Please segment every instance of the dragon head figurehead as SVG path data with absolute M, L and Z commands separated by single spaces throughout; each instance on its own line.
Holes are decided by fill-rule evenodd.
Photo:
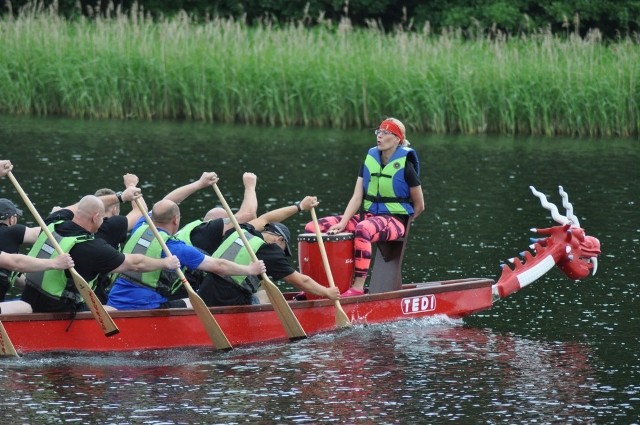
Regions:
M 569 202 L 567 194 L 560 185 L 559 190 L 566 212 L 565 216 L 560 214 L 557 207 L 548 201 L 545 195 L 530 186 L 532 193 L 539 198 L 543 207 L 551 212 L 552 217 L 559 225 L 553 227 L 540 229 L 530 229 L 542 237 L 533 240 L 530 247 L 533 252 L 526 251 L 520 255 L 525 259 L 514 258 L 509 260 L 513 267 L 504 266 L 500 279 L 494 286 L 494 296 L 503 298 L 536 280 L 556 265 L 569 278 L 573 280 L 579 280 L 596 273 L 598 264 L 597 259 L 601 252 L 599 239 L 587 235 L 573 212 L 573 205 Z
M 589 276 L 591 274 L 595 274 L 597 270 L 597 256 L 601 253 L 599 240 L 591 236 L 587 236 L 582 228 L 570 228 L 565 232 L 571 237 L 566 240 L 567 252 L 557 261 L 557 265 L 565 274 L 569 278 L 573 280 L 579 280 Z

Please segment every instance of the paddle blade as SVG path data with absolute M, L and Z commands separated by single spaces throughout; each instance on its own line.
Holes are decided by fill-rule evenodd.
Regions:
M 290 340 L 295 340 L 307 338 L 306 334 L 280 290 L 276 285 L 263 275 L 263 279 L 262 284 L 274 309 L 278 316 Z
M 119 333 L 119 330 L 106 310 L 93 291 L 82 276 L 80 276 L 76 270 L 72 268 L 70 271 L 75 285 L 79 293 L 90 310 L 107 338 L 108 337 Z
M 336 313 L 336 325 L 338 328 L 342 328 L 351 327 L 351 322 L 347 315 L 344 311 L 339 301 L 336 300 L 334 303 L 335 303 Z
M 14 357 L 18 357 L 18 354 L 13 345 L 1 321 L 0 323 L 0 356 L 4 356 L 8 357 L 12 356 Z
M 188 296 L 194 310 L 198 316 L 216 349 L 221 350 L 231 350 L 233 348 L 226 336 L 202 299 L 191 287 L 185 285 L 188 293 Z

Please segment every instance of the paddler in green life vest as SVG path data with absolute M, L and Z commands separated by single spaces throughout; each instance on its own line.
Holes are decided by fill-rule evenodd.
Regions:
M 331 233 L 354 232 L 354 255 L 355 267 L 354 280 L 351 287 L 343 293 L 342 297 L 364 295 L 364 286 L 371 260 L 372 243 L 395 240 L 404 236 L 409 218 L 416 219 L 424 210 L 424 197 L 419 176 L 420 164 L 415 150 L 409 147 L 409 142 L 405 137 L 406 132 L 404 124 L 395 118 L 384 119 L 375 132 L 377 145 L 369 150 L 359 173 L 353 194 L 342 216 L 325 217 L 318 220 L 322 232 Z M 313 222 L 308 222 L 304 230 L 310 233 L 315 232 Z M 362 206 L 364 211 L 358 212 Z
M 54 270 L 61 271 L 75 266 L 72 258 L 69 254 L 65 253 L 52 258 L 37 258 L 17 253 L 8 253 L 0 251 L 0 269 L 7 270 L 19 273 L 38 272 L 42 272 L 48 270 Z M 9 301 L 5 302 L 0 302 L 0 314 L 23 313 L 31 312 L 32 310 L 28 305 L 20 301 Z
M 18 253 L 23 244 L 32 245 L 37 239 L 41 230 L 40 227 L 28 227 L 17 222 L 23 213 L 11 200 L 4 198 L 0 198 L 0 251 L 13 254 Z M 13 287 L 20 288 L 24 288 L 24 278 L 21 274 L 11 270 L 0 267 L 0 301 L 4 301 L 7 291 Z
M 0 204 L 0 301 L 4 300 L 6 291 L 16 280 L 18 274 L 29 272 L 39 272 L 52 269 L 63 270 L 74 266 L 73 260 L 69 254 L 65 254 L 47 259 L 34 258 L 18 253 L 19 248 L 22 243 L 35 243 L 38 238 L 40 231 L 40 227 L 30 228 L 23 225 L 17 224 L 18 217 L 22 215 L 22 211 L 12 201 L 2 198 Z M 14 168 L 10 160 L 0 160 L 0 177 L 5 177 Z M 0 313 L 22 313 L 28 311 L 21 309 L 14 311 L 8 311 L 17 303 L 12 301 L 7 303 L 0 302 Z
M 267 275 L 275 281 L 282 280 L 302 291 L 333 300 L 337 300 L 340 296 L 338 288 L 328 288 L 320 284 L 309 276 L 299 272 L 292 267 L 288 259 L 291 255 L 290 243 L 291 237 L 289 229 L 281 222 L 301 211 L 308 211 L 319 204 L 315 196 L 307 196 L 300 202 L 268 212 L 240 226 L 259 260 L 264 260 Z M 198 292 L 208 306 L 242 305 L 264 303 L 268 302 L 263 290 L 259 290 L 260 277 L 247 275 L 218 276 L 208 274 L 203 279 Z M 213 257 L 222 258 L 242 264 L 247 264 L 251 257 L 235 229 L 230 229 L 225 235 L 222 243 L 214 253 Z
M 184 224 L 175 236 L 189 245 L 194 246 L 207 255 L 212 255 L 222 242 L 222 238 L 227 231 L 233 228 L 233 223 L 229 219 L 224 208 L 216 207 L 206 212 L 202 220 L 197 220 Z M 238 223 L 244 223 L 257 218 L 258 200 L 256 192 L 257 175 L 247 172 L 242 175 L 242 181 L 244 188 L 244 196 L 239 209 L 234 215 Z M 169 199 L 178 204 L 192 194 L 200 186 L 187 185 L 174 190 L 164 198 Z M 204 186 L 211 192 L 212 181 L 206 181 Z
M 94 195 L 87 195 L 81 199 L 77 206 L 73 219 L 49 224 L 49 228 L 64 252 L 68 252 L 74 260 L 76 270 L 93 289 L 99 275 L 104 274 L 130 271 L 145 272 L 179 267 L 180 263 L 176 256 L 160 259 L 153 258 L 138 254 L 125 254 L 115 249 L 104 239 L 95 236 L 103 221 L 105 213 L 104 203 Z M 58 271 L 48 271 L 43 273 L 27 273 L 26 278 L 27 283 L 22 295 L 22 300 L 30 304 L 34 312 L 81 311 L 88 310 L 83 302 L 69 273 Z M 43 231 L 28 255 L 40 258 L 54 258 L 57 253 L 49 243 Z M 135 196 L 142 196 L 138 191 Z
M 224 233 L 233 227 L 224 208 L 216 207 L 206 212 L 202 220 L 196 220 L 185 224 L 174 236 L 188 245 L 193 246 L 202 251 L 205 255 L 210 256 L 221 245 Z M 174 189 L 162 198 L 172 201 L 179 205 L 196 192 L 206 188 L 208 196 L 212 194 L 212 185 L 219 181 L 217 174 L 211 171 L 202 173 L 200 177 L 191 182 Z M 235 215 L 236 219 L 239 223 L 245 223 L 257 217 L 257 198 L 256 194 L 257 176 L 250 172 L 244 172 L 242 178 L 244 189 L 243 201 Z M 197 289 L 205 272 L 198 269 L 186 268 L 184 274 L 194 289 Z M 186 292 L 179 288 L 185 298 L 187 296 Z M 180 297 L 177 291 L 174 295 Z
M 108 305 L 123 310 L 167 308 L 191 308 L 190 301 L 182 290 L 183 286 L 174 270 L 166 270 L 161 272 L 143 273 L 132 271 L 121 273 L 115 281 L 108 295 Z M 207 256 L 197 249 L 173 237 L 180 226 L 180 209 L 176 203 L 164 198 L 153 206 L 151 217 L 172 254 L 178 257 L 182 266 L 202 270 L 211 274 L 232 275 L 259 275 L 266 270 L 263 261 L 252 262 L 249 264 L 237 264 L 231 261 Z M 124 253 L 139 253 L 151 258 L 161 258 L 164 254 L 162 247 L 142 217 L 134 227 L 133 232 L 124 249 Z

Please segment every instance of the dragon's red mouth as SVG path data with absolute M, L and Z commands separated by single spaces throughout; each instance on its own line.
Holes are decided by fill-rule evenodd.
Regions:
M 588 268 L 592 271 L 592 275 L 595 275 L 598 265 L 598 261 L 597 257 L 601 254 L 600 241 L 596 238 L 592 236 L 586 236 L 584 241 L 580 244 L 581 251 L 580 260 L 585 263 Z
M 585 256 L 580 256 L 580 261 L 585 264 L 586 267 L 590 270 L 591 270 L 591 275 L 595 275 L 597 271 L 598 264 L 598 260 L 596 256 L 587 257 Z

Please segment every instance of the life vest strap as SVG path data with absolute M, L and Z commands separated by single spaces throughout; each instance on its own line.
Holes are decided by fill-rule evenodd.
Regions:
M 384 197 L 377 195 L 376 196 L 365 194 L 364 199 L 372 202 L 379 203 L 409 203 L 411 202 L 411 198 L 405 197 L 406 198 L 388 197 Z
M 393 176 L 389 174 L 385 174 L 381 172 L 377 172 L 375 173 L 371 173 L 371 176 L 374 177 L 379 177 L 392 178 Z

